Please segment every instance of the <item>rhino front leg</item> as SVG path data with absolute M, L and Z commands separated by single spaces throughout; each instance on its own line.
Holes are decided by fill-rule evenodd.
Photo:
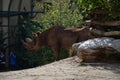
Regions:
M 60 58 L 60 49 L 56 47 L 52 48 L 52 49 L 54 53 L 55 61 L 59 60 Z

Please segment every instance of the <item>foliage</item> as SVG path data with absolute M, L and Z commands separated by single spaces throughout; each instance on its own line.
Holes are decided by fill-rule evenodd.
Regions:
M 120 7 L 120 1 L 118 0 L 108 0 L 110 7 L 111 10 L 114 11 L 118 11 L 116 12 L 120 11 L 119 5 Z
M 17 57 L 17 62 L 19 66 L 19 69 L 27 68 L 32 67 L 39 66 L 37 65 L 42 65 L 43 64 L 42 53 L 41 55 L 40 51 L 36 52 L 37 53 L 33 52 L 30 52 L 25 49 L 21 42 L 21 40 L 23 40 L 27 37 L 33 38 L 32 34 L 33 32 L 42 31 L 43 30 L 43 26 L 42 28 L 41 24 L 34 20 L 35 21 L 31 20 L 22 20 L 21 18 L 20 22 L 20 26 L 19 24 L 16 35 L 17 40 L 18 40 L 16 44 L 17 46 L 15 48 L 16 53 Z
M 120 11 L 119 7 L 120 3 L 119 0 L 78 0 L 77 4 L 79 5 L 79 8 L 82 13 L 83 15 L 84 13 L 85 18 L 88 14 L 89 13 L 96 12 L 96 10 L 99 10 L 97 11 L 102 10 L 104 11 L 102 12 L 107 14 L 103 14 L 99 15 L 101 16 L 101 18 L 99 18 L 100 21 L 102 17 L 103 22 L 104 21 L 107 20 L 114 20 L 118 19 L 116 20 L 120 19 L 120 15 L 119 15 L 115 13 Z
M 69 4 L 70 0 L 53 0 L 51 1 L 52 3 L 53 4 L 48 6 L 49 9 L 47 10 L 45 10 L 44 14 L 40 14 L 39 17 L 38 17 L 35 19 L 40 18 L 38 19 L 43 26 L 48 28 L 49 27 L 52 25 L 62 25 L 66 27 L 80 26 L 82 22 L 82 18 L 83 18 L 79 11 L 79 10 L 75 3 L 72 3 L 72 9 L 71 6 Z M 38 6 L 35 8 L 40 9 L 41 9 L 41 6 Z M 42 3 L 36 3 L 37 5 Z
M 30 52 L 23 49 L 19 49 L 19 51 L 18 49 L 16 53 L 17 57 L 17 63 L 19 68 L 17 69 L 21 69 L 28 68 L 35 67 L 39 65 L 43 65 L 43 57 L 41 53 L 39 52 L 41 51 L 34 53 L 36 52 Z
M 24 20 L 26 21 L 22 20 L 21 20 L 20 24 L 22 25 L 20 25 L 18 30 L 19 30 L 17 34 L 17 35 L 22 37 L 22 39 L 28 37 L 32 37 L 32 32 L 42 31 L 43 27 L 42 28 L 41 24 L 34 20 L 35 21 L 31 20 L 26 20 L 28 21 Z
M 45 47 L 45 46 L 41 48 L 41 52 L 43 55 L 43 60 L 44 64 L 45 64 L 55 61 L 54 54 L 52 50 L 50 49 L 52 48 Z M 68 57 L 68 53 L 70 52 L 67 51 L 61 51 L 60 55 L 60 59 L 64 59 L 64 58 Z
M 78 0 L 79 7 L 83 9 L 83 11 L 85 11 L 93 9 L 102 9 L 115 11 L 119 11 L 120 10 L 119 7 L 120 3 L 119 0 Z
M 109 8 L 108 1 L 106 0 L 78 0 L 79 7 L 84 10 L 81 11 L 83 12 L 88 11 L 92 9 L 108 9 Z

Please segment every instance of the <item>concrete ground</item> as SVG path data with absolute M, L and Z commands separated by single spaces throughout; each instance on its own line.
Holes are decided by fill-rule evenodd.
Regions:
M 42 66 L 41 66 L 34 68 L 22 70 L 17 71 L 1 72 L 0 73 L 0 80 L 120 80 L 120 64 L 116 63 L 111 63 L 113 64 L 107 63 L 85 63 L 84 65 L 80 65 L 80 63 L 75 62 L 75 58 L 77 57 L 73 57 L 69 58 L 55 62 L 53 62 L 53 63 Z

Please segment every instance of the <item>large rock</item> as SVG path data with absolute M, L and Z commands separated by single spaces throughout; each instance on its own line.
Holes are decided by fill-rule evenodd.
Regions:
M 101 37 L 103 38 L 98 38 L 92 39 L 85 41 L 73 44 L 72 47 L 74 51 L 75 52 L 76 52 L 78 57 L 79 57 L 80 62 L 85 60 L 88 59 L 94 58 L 95 59 L 99 59 L 106 55 L 117 53 L 120 53 L 120 39 L 116 39 L 107 37 Z

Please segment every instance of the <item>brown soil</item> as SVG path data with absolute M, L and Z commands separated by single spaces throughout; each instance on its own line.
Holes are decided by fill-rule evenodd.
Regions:
M 120 64 L 116 63 L 111 63 L 113 64 L 109 63 L 84 63 L 84 65 L 80 65 L 80 63 L 75 62 L 75 58 L 77 57 L 73 57 L 69 58 L 55 62 L 53 62 L 53 63 L 42 66 L 37 67 L 29 69 L 21 70 L 17 71 L 1 72 L 0 73 L 0 80 L 120 80 Z

